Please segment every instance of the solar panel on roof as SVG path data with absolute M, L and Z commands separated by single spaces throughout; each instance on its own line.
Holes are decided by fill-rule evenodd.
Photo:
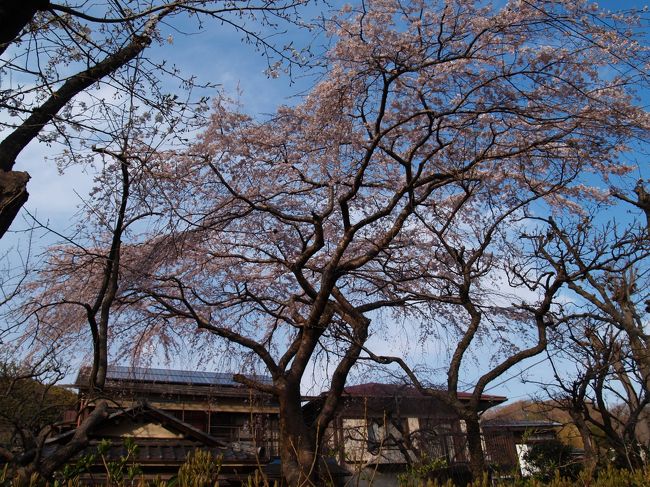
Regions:
M 239 386 L 242 384 L 234 381 L 233 374 L 225 373 L 201 371 L 187 371 L 181 370 L 118 366 L 109 366 L 107 370 L 107 379 L 149 382 L 155 382 L 204 385 Z M 272 383 L 272 379 L 268 376 L 256 375 L 248 375 L 249 378 L 268 384 Z

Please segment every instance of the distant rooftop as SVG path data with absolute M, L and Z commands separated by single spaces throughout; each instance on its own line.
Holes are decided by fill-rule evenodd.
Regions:
M 563 426 L 559 422 L 548 420 L 516 420 L 505 418 L 494 418 L 496 419 L 486 420 L 482 422 L 482 426 L 488 428 L 506 427 L 514 429 L 517 428 L 521 429 L 540 428 L 555 428 Z
M 194 385 L 207 386 L 213 385 L 231 387 L 240 387 L 242 384 L 234 380 L 234 374 L 227 373 L 151 368 L 139 367 L 117 366 L 108 366 L 107 371 L 107 381 L 141 382 L 145 383 L 172 384 Z M 86 384 L 90 368 L 86 366 L 81 368 L 76 379 L 75 384 L 80 385 Z M 273 380 L 269 377 L 260 375 L 247 375 L 248 378 L 267 384 L 271 384 Z

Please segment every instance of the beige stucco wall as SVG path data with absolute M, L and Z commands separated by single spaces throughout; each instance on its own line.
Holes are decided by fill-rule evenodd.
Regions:
M 342 424 L 344 444 L 345 461 L 350 464 L 387 464 L 391 463 L 400 464 L 405 463 L 404 454 L 397 447 L 383 447 L 380 445 L 377 453 L 368 452 L 368 427 L 366 419 L 343 419 Z M 407 418 L 408 422 L 409 431 L 416 431 L 419 427 L 419 422 L 418 418 Z
M 123 419 L 117 424 L 113 424 L 99 430 L 99 434 L 103 436 L 116 437 L 160 438 L 182 438 L 184 435 L 172 431 L 159 424 L 151 423 L 135 423 L 129 419 Z

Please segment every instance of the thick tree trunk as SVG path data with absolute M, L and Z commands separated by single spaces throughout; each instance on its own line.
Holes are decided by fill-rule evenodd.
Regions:
M 650 193 L 646 191 L 646 186 L 644 181 L 640 180 L 637 184 L 635 188 L 635 192 L 637 196 L 636 206 L 637 206 L 644 211 L 646 218 L 646 228 L 649 235 L 650 233 Z
M 282 465 L 282 472 L 288 485 L 292 487 L 302 487 L 315 485 L 319 484 L 319 449 L 314 428 L 306 424 L 302 413 L 299 389 L 299 385 L 287 385 L 281 392 L 279 396 L 280 418 L 280 454 Z
M 598 459 L 596 450 L 594 446 L 591 432 L 588 426 L 582 417 L 580 412 L 569 411 L 574 424 L 578 430 L 583 444 L 584 454 L 584 461 L 583 461 L 585 470 L 589 473 L 589 478 L 591 478 L 591 474 L 595 471 Z
M 30 178 L 28 173 L 20 171 L 4 171 L 0 170 L 0 238 L 5 234 L 20 209 L 28 199 L 27 184 Z
M 480 425 L 478 416 L 470 415 L 463 416 L 466 423 L 466 429 L 467 443 L 469 455 L 469 465 L 472 476 L 474 480 L 482 478 L 483 475 L 487 470 L 482 443 Z

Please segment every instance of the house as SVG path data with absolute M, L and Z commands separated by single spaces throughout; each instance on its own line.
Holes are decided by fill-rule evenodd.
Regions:
M 261 393 L 234 381 L 233 374 L 134 367 L 108 366 L 104 392 L 120 408 L 128 408 L 144 402 L 221 441 L 239 448 L 260 453 L 264 459 L 278 455 L 278 404 L 270 395 Z M 82 367 L 75 382 L 81 398 L 88 397 L 88 368 Z M 252 377 L 259 381 L 270 383 L 270 377 Z
M 88 446 L 76 456 L 77 464 L 85 462 L 86 468 L 79 469 L 80 479 L 84 484 L 104 483 L 107 476 L 106 464 L 119 462 L 121 458 L 127 458 L 126 467 L 137 466 L 140 473 L 147 479 L 161 478 L 167 479 L 177 474 L 179 468 L 186 460 L 189 453 L 199 450 L 209 452 L 221 465 L 220 479 L 222 485 L 242 482 L 259 467 L 261 459 L 252 452 L 229 445 L 181 421 L 175 417 L 145 403 L 141 403 L 128 408 L 115 410 L 92 432 Z M 74 429 L 46 440 L 43 452 L 46 456 L 60 445 L 64 444 L 74 435 Z M 137 447 L 129 450 L 129 442 Z
M 114 405 L 108 418 L 94 431 L 88 448 L 79 457 L 94 451 L 102 440 L 109 440 L 111 446 L 106 454 L 110 462 L 125 454 L 124 440 L 130 437 L 138 446 L 135 460 L 147 478 L 168 478 L 176 473 L 190 451 L 198 449 L 208 451 L 221 461 L 220 483 L 242 483 L 257 470 L 266 468 L 278 454 L 278 404 L 270 395 L 261 393 L 234 381 L 233 374 L 134 367 L 109 366 L 103 393 Z M 86 399 L 89 395 L 88 377 L 89 369 L 85 367 L 80 370 L 75 383 L 84 409 L 77 422 L 93 408 Z M 49 440 L 48 448 L 54 448 L 72 435 L 72 430 Z M 90 469 L 95 478 L 101 474 L 102 466 L 99 462 Z M 256 376 L 255 379 L 268 382 L 269 378 Z
M 345 388 L 339 410 L 328 431 L 326 440 L 329 450 L 360 484 L 378 486 L 397 485 L 397 474 L 405 471 L 408 464 L 423 458 L 446 466 L 450 469 L 460 469 L 466 466 L 468 459 L 466 444 L 465 425 L 453 409 L 439 399 L 423 394 L 414 387 L 396 384 L 367 383 Z M 485 395 L 480 402 L 483 410 L 506 401 L 506 397 Z M 305 414 L 316 414 L 323 398 L 315 398 L 304 406 Z M 470 394 L 459 393 L 459 399 L 468 401 Z
M 109 440 L 108 460 L 125 455 L 124 440 L 129 437 L 139 446 L 134 459 L 147 477 L 169 478 L 176 473 L 190 451 L 198 449 L 208 451 L 221 461 L 220 483 L 242 484 L 258 469 L 269 481 L 280 480 L 279 445 L 279 407 L 273 396 L 253 390 L 234 381 L 232 374 L 113 366 L 108 368 L 104 392 L 115 405 L 111 414 L 94 432 L 85 454 L 96 450 L 101 441 Z M 468 461 L 464 423 L 450 406 L 409 386 L 394 384 L 366 383 L 345 388 L 337 415 L 328 429 L 325 441 L 327 457 L 336 460 L 342 469 L 329 462 L 331 472 L 337 481 L 353 474 L 353 481 L 378 486 L 396 484 L 397 475 L 415 460 L 426 458 L 452 469 L 465 467 Z M 305 398 L 303 412 L 307 418 L 318 413 L 324 396 Z M 87 368 L 81 368 L 75 383 L 82 399 L 89 397 Z M 481 409 L 485 410 L 506 400 L 503 396 L 484 395 L 481 401 Z M 48 448 L 64 443 L 72 431 L 48 440 Z M 95 479 L 101 475 L 102 465 L 93 465 Z M 470 394 L 459 393 L 459 398 L 469 400 Z M 264 377 L 254 377 L 262 381 L 271 381 Z
M 557 439 L 557 434 L 563 425 L 558 422 L 546 420 L 519 420 L 504 418 L 497 418 L 483 421 L 481 426 L 483 431 L 484 447 L 487 462 L 496 467 L 502 472 L 511 473 L 518 468 L 523 476 L 530 472 L 524 454 L 535 444 Z

